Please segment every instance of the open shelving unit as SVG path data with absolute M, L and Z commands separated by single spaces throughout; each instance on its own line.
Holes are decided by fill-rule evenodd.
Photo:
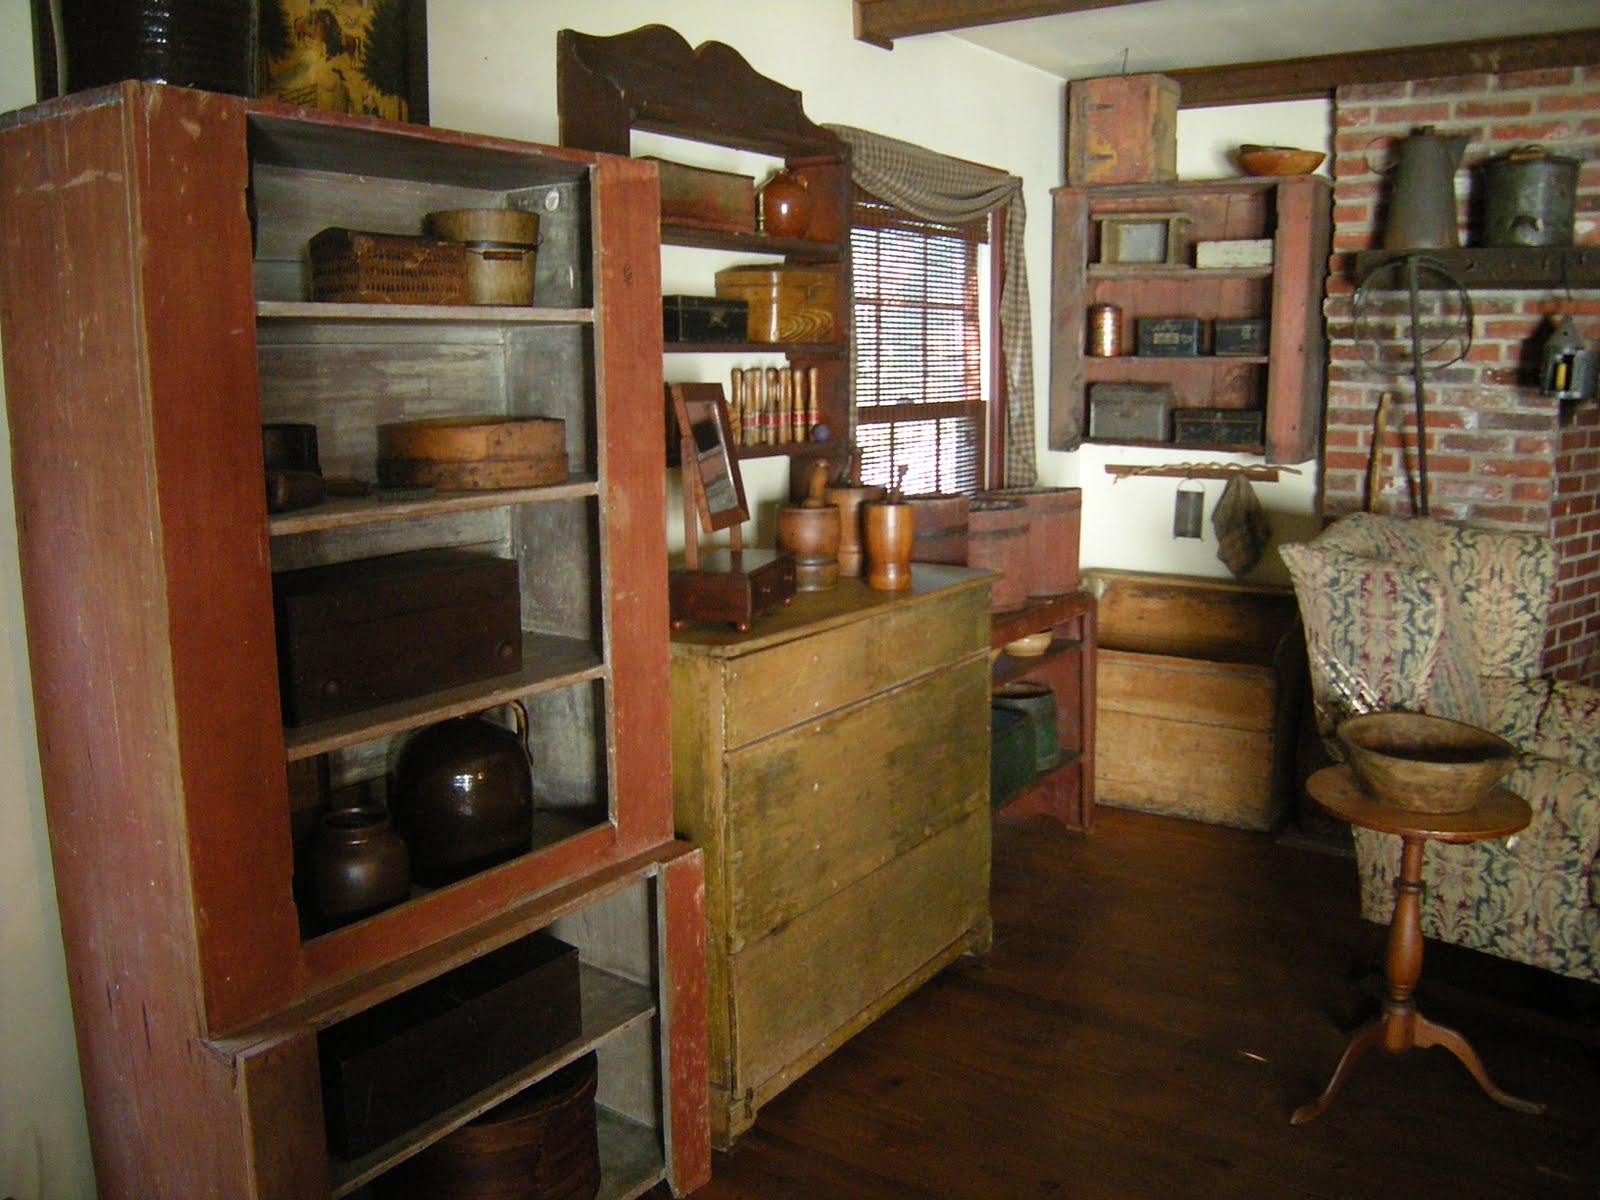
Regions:
M 805 237 L 775 237 L 758 230 L 721 229 L 664 218 L 658 224 L 662 245 L 753 254 L 765 261 L 838 267 L 834 318 L 837 339 L 823 343 L 667 343 L 667 354 L 784 355 L 790 367 L 817 371 L 820 419 L 834 432 L 831 441 L 738 447 L 740 458 L 833 454 L 852 431 L 850 224 L 852 193 L 848 149 L 840 137 L 806 118 L 799 93 L 755 72 L 733 47 L 714 41 L 692 48 L 673 30 L 660 24 L 605 38 L 564 29 L 557 37 L 558 89 L 562 144 L 622 155 L 630 154 L 634 129 L 771 156 L 805 182 L 814 207 Z
M 1326 179 L 1306 175 L 1054 189 L 1050 412 L 1050 446 L 1070 451 L 1086 440 L 1256 454 L 1273 463 L 1297 463 L 1313 458 L 1319 439 L 1325 357 L 1321 304 L 1329 253 L 1331 189 Z M 1096 383 L 1171 385 L 1175 407 L 1261 414 L 1261 441 L 1182 443 L 1171 437 L 1090 439 L 1090 390 Z M 1138 320 L 1170 317 L 1258 319 L 1267 322 L 1266 354 L 1155 356 L 1133 354 Z M 1155 223 L 1174 218 L 1171 236 L 1185 243 L 1172 262 L 1128 263 L 1100 243 L 1107 217 Z M 1262 241 L 1271 241 L 1271 266 L 1195 267 L 1192 246 L 1197 241 Z M 1101 357 L 1088 353 L 1088 312 L 1096 304 L 1116 305 L 1125 327 L 1121 354 Z

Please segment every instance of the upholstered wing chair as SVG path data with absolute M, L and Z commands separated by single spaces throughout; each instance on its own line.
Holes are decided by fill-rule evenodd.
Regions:
M 1555 574 L 1551 540 L 1529 533 L 1491 531 L 1433 519 L 1356 514 L 1339 519 L 1310 543 L 1282 547 L 1302 613 L 1319 731 L 1337 758 L 1336 726 L 1352 713 L 1397 709 L 1431 713 L 1488 728 L 1516 744 L 1521 757 L 1503 784 L 1528 800 L 1534 814 L 1528 828 L 1512 838 L 1463 846 L 1426 845 L 1424 934 L 1577 978 L 1600 978 L 1600 690 L 1541 678 L 1539 668 Z M 1358 829 L 1354 833 L 1364 917 L 1387 924 L 1400 856 L 1399 838 Z

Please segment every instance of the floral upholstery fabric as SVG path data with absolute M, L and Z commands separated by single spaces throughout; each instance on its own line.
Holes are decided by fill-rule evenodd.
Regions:
M 1283 547 L 1303 619 L 1320 733 L 1338 758 L 1336 724 L 1351 713 L 1399 709 L 1433 713 L 1489 728 L 1514 742 L 1523 755 L 1504 785 L 1528 800 L 1534 814 L 1528 828 L 1511 838 L 1457 846 L 1428 842 L 1425 851 L 1424 934 L 1579 978 L 1600 978 L 1600 691 L 1537 677 L 1554 577 L 1554 557 L 1547 538 L 1479 529 L 1439 521 L 1359 514 L 1343 518 L 1310 543 Z M 1355 838 L 1364 917 L 1387 924 L 1401 855 L 1399 838 L 1357 828 Z

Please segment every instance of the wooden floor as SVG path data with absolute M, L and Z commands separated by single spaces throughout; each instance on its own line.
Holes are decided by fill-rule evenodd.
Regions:
M 1495 1106 L 1444 1049 L 1366 1056 L 1324 1117 L 1292 1128 L 1288 1114 L 1323 1088 L 1369 993 L 1354 965 L 1370 961 L 1377 941 L 1357 917 L 1352 861 L 1262 835 L 1104 808 L 1093 836 L 1071 835 L 1042 819 L 996 823 L 993 950 L 947 970 L 780 1095 L 730 1153 L 715 1155 L 713 1180 L 695 1200 L 959 1200 L 1343 1197 L 1468 1198 L 1600 1197 L 1600 1053 L 1595 1049 L 1594 991 L 1532 973 L 1481 974 L 1485 960 L 1428 945 L 1420 1008 L 1470 1037 L 1501 1088 L 1551 1104 L 1549 1116 L 1529 1117 Z M 822 965 L 810 986 L 828 986 Z

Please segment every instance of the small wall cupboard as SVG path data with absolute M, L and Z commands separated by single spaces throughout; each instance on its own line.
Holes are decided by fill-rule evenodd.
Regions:
M 761 1106 L 951 961 L 989 943 L 990 812 L 988 804 L 989 572 L 917 563 L 909 591 L 881 593 L 849 577 L 830 590 L 804 593 L 745 635 L 707 625 L 688 628 L 672 635 L 673 782 L 679 830 L 706 852 L 712 1137 L 724 1149 L 754 1121 Z
M 1307 175 L 1153 184 L 1058 188 L 1054 190 L 1049 444 L 1056 450 L 1072 450 L 1090 435 L 1089 392 L 1095 384 L 1170 384 L 1177 409 L 1213 409 L 1261 414 L 1262 440 L 1241 443 L 1114 439 L 1125 444 L 1162 444 L 1264 455 L 1267 462 L 1298 463 L 1313 458 L 1320 437 L 1325 355 L 1321 306 L 1329 252 L 1331 187 L 1324 178 Z M 1138 320 L 1170 318 L 1247 318 L 1267 321 L 1267 345 L 1259 355 L 1136 355 Z M 1263 266 L 1194 266 L 1194 244 L 1200 241 L 1261 241 L 1271 242 L 1271 262 Z M 1121 355 L 1097 357 L 1088 353 L 1088 309 L 1099 303 L 1120 308 L 1124 328 Z M 1126 249 L 1130 228 L 1163 244 Z
M 24 594 L 47 813 L 101 1195 L 324 1197 L 352 1194 L 419 1148 L 590 1049 L 599 1049 L 604 1197 L 636 1196 L 665 1178 L 681 1194 L 708 1177 L 701 854 L 673 837 L 668 753 L 664 462 L 660 442 L 626 434 L 659 411 L 661 338 L 655 181 L 649 167 L 623 158 L 301 110 L 160 85 L 127 82 L 0 118 L 0 298 Z M 378 789 L 393 740 L 423 725 L 517 700 L 527 704 L 542 813 L 527 853 L 331 933 L 308 932 L 295 900 L 295 835 L 320 800 L 305 778 Z M 291 729 L 280 720 L 271 583 L 274 570 L 434 546 L 484 547 L 519 563 L 525 664 L 519 672 Z M 330 1152 L 323 1131 L 317 1033 L 510 942 L 548 928 L 580 949 L 583 1034 L 354 1161 Z M 268 518 L 263 488 L 262 421 L 315 422 L 325 474 L 371 476 L 378 422 L 448 413 L 553 415 L 565 421 L 570 480 L 552 488 L 439 495 L 400 503 L 346 498 Z M 305 242 L 326 225 L 414 234 L 425 212 L 448 207 L 528 207 L 545 219 L 533 307 L 485 308 L 307 302 Z
M 820 342 L 782 344 L 749 342 L 673 343 L 664 347 L 669 354 L 784 355 L 791 368 L 816 373 L 821 421 L 831 430 L 832 441 L 740 447 L 740 458 L 828 453 L 853 430 L 850 349 L 851 307 L 850 240 L 852 193 L 848 148 L 835 133 L 811 122 L 802 110 L 800 93 L 754 71 L 734 48 L 716 41 L 693 48 L 667 25 L 651 25 L 607 38 L 564 29 L 557 37 L 558 91 L 562 144 L 622 155 L 630 154 L 634 129 L 771 156 L 804 182 L 812 201 L 812 217 L 804 237 L 775 237 L 759 230 L 741 232 L 663 217 L 659 226 L 661 244 L 751 254 L 756 262 L 820 266 L 837 272 L 832 339 Z M 707 269 L 704 295 L 713 293 L 712 270 Z

